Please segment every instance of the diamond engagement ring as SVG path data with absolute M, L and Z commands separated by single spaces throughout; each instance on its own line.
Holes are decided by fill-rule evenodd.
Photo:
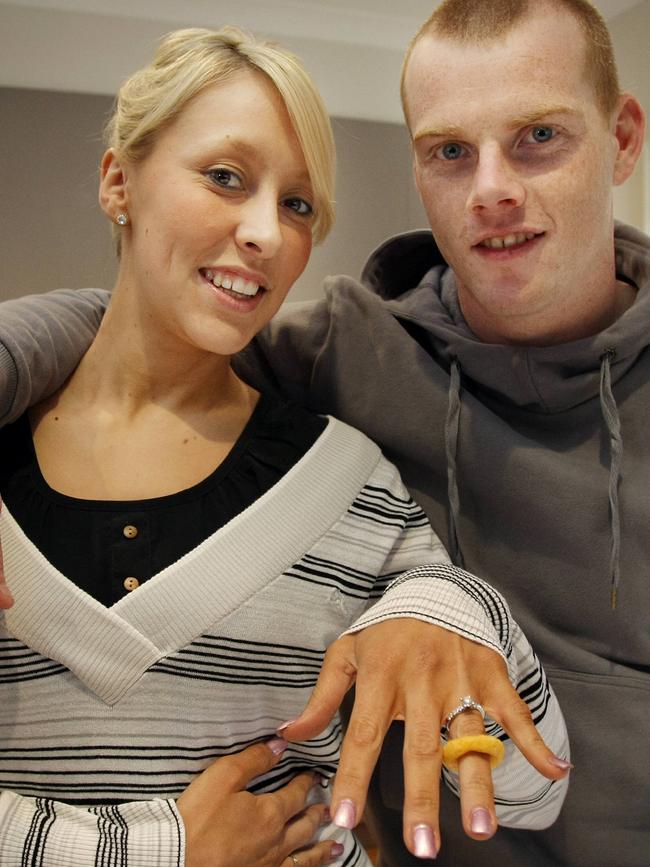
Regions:
M 446 716 L 443 728 L 443 732 L 451 735 L 450 730 L 450 725 L 457 716 L 464 712 L 473 710 L 478 712 L 481 716 L 481 720 L 485 719 L 485 711 L 482 705 L 469 696 L 463 696 L 460 700 L 461 703 Z
M 293 867 L 300 867 L 300 862 L 298 858 L 294 855 L 290 855 L 293 865 Z

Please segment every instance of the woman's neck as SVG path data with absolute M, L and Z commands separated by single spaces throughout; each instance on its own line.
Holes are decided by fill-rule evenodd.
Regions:
M 109 307 L 94 341 L 66 386 L 74 397 L 88 407 L 92 404 L 122 412 L 127 416 L 134 415 L 149 404 L 154 403 L 164 406 L 171 412 L 207 413 L 220 405 L 254 403 L 257 395 L 237 377 L 232 369 L 230 356 L 217 354 L 197 347 L 151 322 L 136 310 L 130 310 L 115 298 Z
M 184 490 L 204 479 L 225 459 L 247 423 L 260 396 L 233 373 L 228 357 L 200 351 L 178 340 L 172 342 L 138 327 L 130 327 L 123 317 L 107 316 L 94 342 L 64 387 L 30 412 L 39 464 L 48 483 L 63 494 L 84 499 L 111 500 L 148 499 Z

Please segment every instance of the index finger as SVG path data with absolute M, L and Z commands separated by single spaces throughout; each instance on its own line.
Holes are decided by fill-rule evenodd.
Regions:
M 237 753 L 217 758 L 201 775 L 205 784 L 217 785 L 227 791 L 235 792 L 244 790 L 250 781 L 273 768 L 288 745 L 282 738 L 274 738 L 268 741 L 254 744 Z
M 348 829 L 355 827 L 362 815 L 365 805 L 370 779 L 377 761 L 386 732 L 392 720 L 403 715 L 397 715 L 391 698 L 395 689 L 394 685 L 375 683 L 366 685 L 365 681 L 358 681 L 354 704 L 342 745 L 339 765 L 334 784 L 332 798 L 332 809 L 333 821 L 337 826 Z

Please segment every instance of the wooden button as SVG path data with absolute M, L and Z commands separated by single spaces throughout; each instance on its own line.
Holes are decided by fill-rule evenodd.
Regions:
M 126 525 L 123 529 L 123 535 L 129 539 L 133 539 L 137 537 L 138 533 L 138 528 L 133 525 Z
M 130 576 L 125 579 L 123 583 L 124 588 L 129 592 L 133 591 L 139 587 L 140 583 L 136 577 Z

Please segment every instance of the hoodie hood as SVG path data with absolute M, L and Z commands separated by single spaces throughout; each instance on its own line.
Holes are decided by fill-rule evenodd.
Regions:
M 615 385 L 649 343 L 648 324 L 650 320 L 650 260 L 647 237 L 636 229 L 617 223 L 615 234 L 617 275 L 638 288 L 636 301 L 616 322 L 600 333 L 577 341 L 546 347 L 515 346 L 483 343 L 469 328 L 459 307 L 454 274 L 444 260 L 429 231 L 413 231 L 388 239 L 371 255 L 362 273 L 362 280 L 366 287 L 383 299 L 392 312 L 422 344 L 432 346 L 437 357 L 445 360 L 449 366 L 456 360 L 464 375 L 488 391 L 497 401 L 506 401 L 530 411 L 546 413 L 559 412 L 582 403 L 597 394 L 600 387 L 602 358 L 607 355 L 611 362 L 611 380 Z
M 545 347 L 516 346 L 484 343 L 471 331 L 460 308 L 454 274 L 443 259 L 430 232 L 411 232 L 384 242 L 370 258 L 361 277 L 367 287 L 382 298 L 393 314 L 428 352 L 448 367 L 450 373 L 445 431 L 449 512 L 449 535 L 452 558 L 458 565 L 465 564 L 458 529 L 461 511 L 458 481 L 458 451 L 463 386 L 480 393 L 484 403 L 509 404 L 526 412 L 544 414 L 564 412 L 598 396 L 603 426 L 609 445 L 609 486 L 611 606 L 616 608 L 620 576 L 620 517 L 619 498 L 623 445 L 619 413 L 612 389 L 647 347 L 649 338 L 647 324 L 650 320 L 650 261 L 647 238 L 635 229 L 617 223 L 615 234 L 617 276 L 638 288 L 634 304 L 608 328 L 592 336 L 577 341 Z

